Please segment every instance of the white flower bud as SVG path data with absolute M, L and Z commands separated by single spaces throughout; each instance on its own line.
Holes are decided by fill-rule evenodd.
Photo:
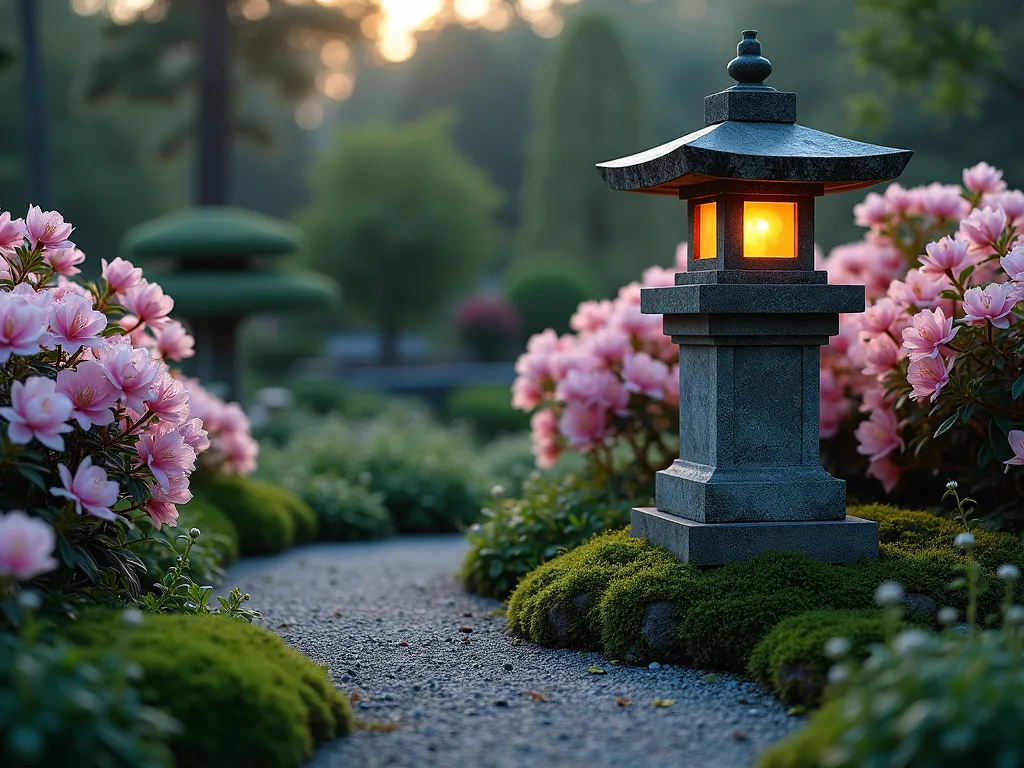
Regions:
M 1014 604 L 1008 608 L 1006 614 L 1006 620 L 1008 623 L 1018 625 L 1024 623 L 1024 606 Z
M 937 618 L 941 624 L 948 627 L 956 623 L 959 618 L 959 612 L 955 607 L 947 606 L 939 610 Z
M 126 608 L 122 615 L 122 619 L 125 625 L 132 627 L 137 627 L 141 625 L 143 620 L 143 617 L 141 612 L 134 608 Z
M 879 585 L 874 596 L 876 602 L 881 606 L 894 606 L 899 604 L 903 601 L 905 594 L 903 587 L 898 582 L 892 581 L 886 581 Z
M 927 644 L 929 637 L 927 633 L 918 629 L 912 629 L 901 632 L 896 638 L 894 644 L 896 651 L 901 654 L 910 654 L 915 652 L 923 647 Z
M 827 677 L 828 682 L 833 685 L 839 685 L 845 683 L 849 677 L 849 672 L 844 666 L 834 666 L 829 669 Z
M 957 482 L 953 480 L 951 480 L 947 482 L 946 487 L 947 490 L 956 490 L 958 486 Z
M 200 528 L 192 527 L 189 531 L 189 536 L 194 539 L 198 538 L 201 534 Z
M 833 660 L 839 660 L 846 656 L 850 651 L 852 646 L 849 640 L 844 637 L 833 637 L 825 644 L 825 653 L 827 657 Z
M 491 495 L 497 498 L 503 496 L 505 492 L 504 486 L 497 484 L 491 488 Z
M 970 532 L 965 532 L 956 536 L 954 540 L 954 546 L 969 552 L 973 549 L 976 543 L 975 537 Z
M 997 572 L 997 577 L 1004 581 L 1013 582 L 1020 579 L 1020 571 L 1017 566 L 1010 564 L 1003 564 L 998 567 Z

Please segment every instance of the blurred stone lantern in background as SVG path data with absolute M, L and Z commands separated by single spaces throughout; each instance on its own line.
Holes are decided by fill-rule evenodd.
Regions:
M 676 286 L 642 290 L 641 311 L 664 316 L 664 330 L 680 348 L 680 458 L 656 476 L 656 507 L 633 510 L 632 533 L 666 547 L 684 561 L 709 565 L 749 559 L 767 550 L 798 551 L 835 564 L 877 555 L 877 523 L 847 516 L 845 482 L 832 477 L 821 467 L 819 432 L 819 350 L 839 329 L 839 314 L 864 311 L 864 287 L 827 284 L 827 273 L 814 270 L 814 199 L 818 196 L 865 187 L 900 176 L 913 153 L 845 139 L 796 125 L 796 96 L 763 84 L 772 70 L 753 31 L 746 31 L 727 70 L 738 85 L 704 99 L 705 127 L 654 150 L 598 165 L 608 186 L 618 190 L 675 196 L 689 201 L 690 234 L 687 272 L 676 274 Z

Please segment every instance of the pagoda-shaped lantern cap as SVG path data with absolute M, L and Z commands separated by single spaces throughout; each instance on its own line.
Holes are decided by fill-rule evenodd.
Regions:
M 844 563 L 878 555 L 878 524 L 846 515 L 845 482 L 830 475 L 821 466 L 819 433 L 820 347 L 839 332 L 839 314 L 863 312 L 866 300 L 863 286 L 828 284 L 826 271 L 814 271 L 813 203 L 816 196 L 868 186 L 900 176 L 913 153 L 849 140 L 796 125 L 796 94 L 781 92 L 763 83 L 772 71 L 754 31 L 746 31 L 727 70 L 738 84 L 704 99 L 706 127 L 668 144 L 637 155 L 598 165 L 606 183 L 617 190 L 678 196 L 689 201 L 690 235 L 687 270 L 676 275 L 675 285 L 641 290 L 641 312 L 663 315 L 664 331 L 679 348 L 679 459 L 656 475 L 655 507 L 633 509 L 631 532 L 674 551 L 683 561 L 707 565 L 750 559 L 767 550 L 797 551 L 824 561 Z
M 728 73 L 738 84 L 704 99 L 705 127 L 660 147 L 598 165 L 607 186 L 617 190 L 676 196 L 690 201 L 689 270 L 813 270 L 813 197 L 861 188 L 898 177 L 909 162 L 912 152 L 842 138 L 796 124 L 796 94 L 779 91 L 764 83 L 773 70 L 770 61 L 762 56 L 756 31 L 747 30 L 737 48 L 738 54 L 728 65 Z

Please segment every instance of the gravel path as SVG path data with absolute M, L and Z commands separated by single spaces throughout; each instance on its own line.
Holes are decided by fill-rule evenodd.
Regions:
M 499 602 L 465 594 L 453 576 L 466 550 L 462 538 L 399 538 L 370 544 L 317 544 L 276 557 L 248 560 L 231 569 L 227 582 L 253 594 L 253 606 L 263 612 L 267 626 L 312 659 L 329 665 L 335 683 L 366 698 L 355 705 L 356 717 L 379 730 L 364 730 L 323 747 L 311 764 L 317 768 L 349 766 L 454 766 L 463 768 L 519 766 L 750 766 L 761 749 L 801 725 L 801 719 L 786 716 L 784 707 L 755 686 L 724 675 L 707 682 L 704 673 L 677 667 L 654 670 L 613 666 L 599 655 L 513 643 L 504 633 L 504 618 L 492 615 Z M 676 700 L 670 707 L 652 706 L 655 698 Z M 604 675 L 587 672 L 593 666 L 607 671 Z

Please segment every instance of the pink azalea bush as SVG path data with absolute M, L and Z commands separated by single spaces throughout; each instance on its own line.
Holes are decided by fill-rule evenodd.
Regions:
M 58 213 L 32 206 L 24 220 L 0 212 L 0 514 L 0 597 L 13 580 L 24 581 L 55 571 L 45 582 L 66 596 L 94 590 L 101 584 L 132 595 L 138 592 L 142 563 L 130 550 L 130 542 L 140 539 L 139 526 L 175 526 L 178 506 L 190 501 L 189 478 L 199 465 L 225 473 L 250 473 L 255 467 L 257 447 L 240 406 L 214 398 L 197 381 L 182 378 L 170 366 L 194 354 L 192 337 L 170 316 L 174 303 L 157 284 L 146 281 L 141 269 L 120 258 L 102 262 L 102 277 L 94 283 L 71 282 L 85 258 L 69 239 L 74 229 Z
M 934 184 L 907 190 L 894 183 L 883 194 L 871 193 L 854 210 L 856 222 L 869 229 L 862 241 L 834 249 L 822 263 L 834 283 L 865 284 L 869 303 L 865 314 L 842 317 L 840 333 L 822 353 L 821 436 L 826 439 L 853 433 L 857 453 L 867 460 L 866 472 L 890 492 L 915 477 L 948 476 L 990 493 L 1002 512 L 1017 508 L 1016 527 L 1024 522 L 1019 510 L 1024 497 L 1024 478 L 1015 467 L 1024 464 L 1024 352 L 1020 302 L 1024 295 L 1024 192 L 1008 189 L 1000 171 L 983 162 L 962 172 L 962 186 Z M 842 439 L 822 444 L 826 453 L 842 453 Z
M 601 477 L 608 477 L 627 467 L 640 482 L 651 483 L 656 471 L 669 465 L 677 456 L 679 381 L 677 348 L 663 332 L 661 316 L 640 313 L 640 288 L 674 285 L 675 270 L 654 266 L 643 272 L 642 282 L 626 284 L 614 299 L 582 302 L 569 323 L 574 332 L 558 336 L 551 328 L 532 337 L 516 364 L 517 377 L 512 388 L 514 408 L 533 413 L 531 420 L 533 448 L 538 467 L 551 467 L 565 450 L 584 454 Z M 677 254 L 677 270 L 685 270 L 685 245 Z

